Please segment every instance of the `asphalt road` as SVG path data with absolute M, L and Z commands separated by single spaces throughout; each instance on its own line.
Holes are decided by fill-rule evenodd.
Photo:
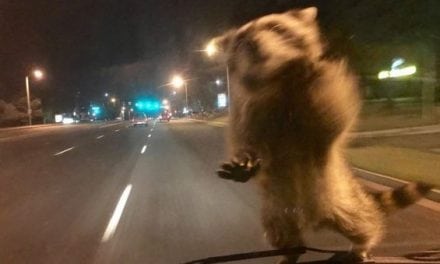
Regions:
M 58 127 L 49 126 L 32 129 L 0 132 L 0 263 L 178 263 L 211 256 L 269 249 L 263 238 L 259 220 L 259 199 L 253 183 L 239 184 L 218 179 L 214 173 L 220 161 L 224 159 L 223 128 L 195 122 L 177 120 L 170 123 L 150 123 L 148 127 L 128 128 L 126 123 L 93 124 Z M 389 220 L 389 231 L 383 243 L 373 252 L 377 255 L 401 255 L 413 251 L 438 248 L 440 244 L 440 212 L 420 205 L 415 205 L 392 216 Z M 309 233 L 308 239 L 310 246 L 345 249 L 350 248 L 347 240 L 331 232 Z M 274 259 L 243 261 L 237 263 L 273 263 Z M 315 254 L 306 258 L 315 259 Z

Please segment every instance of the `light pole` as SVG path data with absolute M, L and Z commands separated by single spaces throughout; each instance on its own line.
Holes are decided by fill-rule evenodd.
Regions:
M 229 68 L 227 62 L 225 62 L 226 81 L 227 85 L 227 92 L 228 108 L 228 112 L 230 112 L 230 107 L 231 103 L 230 96 L 230 87 Z M 206 47 L 205 50 L 204 50 L 208 57 L 212 57 L 214 56 L 218 53 L 218 49 L 214 42 L 211 41 Z
M 171 81 L 171 85 L 176 88 L 181 88 L 183 85 L 185 88 L 185 92 L 186 104 L 186 108 L 188 112 L 188 99 L 187 84 L 185 80 L 180 76 L 179 75 L 175 75 L 172 79 Z
M 30 89 L 29 82 L 29 78 L 26 74 L 25 81 L 26 86 L 27 104 L 28 123 L 29 126 L 33 125 L 32 124 L 32 112 L 30 100 Z M 42 71 L 37 69 L 38 70 L 34 70 L 32 73 L 36 79 L 40 80 L 43 76 L 43 72 Z

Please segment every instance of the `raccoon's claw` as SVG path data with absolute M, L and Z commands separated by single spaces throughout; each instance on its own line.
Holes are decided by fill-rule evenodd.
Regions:
M 239 161 L 236 159 L 234 159 L 229 163 L 225 163 L 221 165 L 221 170 L 217 171 L 217 175 L 221 178 L 225 179 L 232 180 L 239 182 L 246 182 L 252 177 L 256 174 L 260 167 L 260 160 L 250 161 L 252 160 L 248 158 L 243 159 L 245 160 Z

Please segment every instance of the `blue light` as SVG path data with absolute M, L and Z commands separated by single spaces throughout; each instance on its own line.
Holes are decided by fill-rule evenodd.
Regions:
M 92 113 L 92 115 L 95 116 L 100 114 L 101 112 L 101 108 L 98 106 L 93 106 L 91 107 Z
M 135 107 L 139 110 L 144 111 L 155 111 L 160 109 L 160 104 L 158 101 L 154 100 L 146 100 L 144 101 L 138 101 L 135 103 Z

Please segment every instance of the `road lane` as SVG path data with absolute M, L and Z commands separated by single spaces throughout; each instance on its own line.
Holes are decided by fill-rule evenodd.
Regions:
M 217 179 L 211 164 L 217 164 L 218 158 L 207 164 L 192 148 L 188 148 L 185 142 L 169 128 L 169 124 L 158 124 L 149 142 L 149 146 L 132 171 L 130 182 L 133 188 L 117 230 L 111 240 L 101 246 L 94 263 L 177 263 L 201 257 L 267 248 L 263 239 L 258 219 L 259 207 L 256 201 L 256 194 L 251 185 L 242 185 L 239 191 L 233 184 Z M 215 150 L 216 155 L 222 155 L 221 151 Z M 267 263 L 261 260 L 253 263 Z
M 0 236 L 0 263 L 87 263 L 94 255 L 119 195 L 127 184 L 131 169 L 136 163 L 139 154 L 136 150 L 140 142 L 145 136 L 145 129 L 131 129 L 121 126 L 120 133 L 114 133 L 111 127 L 102 129 L 98 127 L 91 129 L 86 133 L 82 131 L 72 131 L 72 135 L 65 135 L 65 139 L 60 136 L 53 139 L 42 136 L 14 141 L 14 145 L 0 143 L 2 154 L 9 152 L 9 158 L 3 163 L 6 167 L 0 176 L 0 225 L 2 229 Z M 67 145 L 67 143 L 76 145 L 75 149 L 58 156 L 52 156 L 59 147 L 54 148 L 54 145 Z M 99 141 L 94 138 L 98 130 L 107 135 Z M 42 147 L 26 149 L 26 144 Z M 52 142 L 47 146 L 40 141 Z M 27 153 L 22 157 L 21 152 Z

